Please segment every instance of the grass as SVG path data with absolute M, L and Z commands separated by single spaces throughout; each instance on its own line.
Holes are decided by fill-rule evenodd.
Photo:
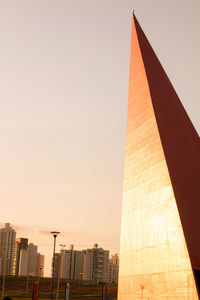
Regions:
M 10 296 L 16 300 L 20 299 L 29 300 L 32 298 L 32 294 L 33 286 L 34 282 L 39 282 L 38 300 L 41 299 L 46 300 L 50 300 L 51 286 L 51 278 L 28 277 L 16 276 L 6 276 L 5 281 L 4 296 Z M 65 299 L 65 287 L 67 282 L 71 283 L 70 284 L 70 299 L 78 300 L 79 299 L 97 300 L 102 298 L 102 286 L 94 282 L 84 281 L 72 281 L 60 279 L 59 299 Z M 113 300 L 117 299 L 117 284 L 111 284 L 106 286 L 106 292 L 109 296 L 109 300 Z M 54 284 L 53 289 L 54 293 L 54 299 L 55 299 L 57 284 L 57 279 L 54 279 Z M 3 280 L 2 276 L 0 276 L 0 293 L 2 293 L 2 284 Z M 26 293 L 27 287 L 28 282 L 28 293 Z

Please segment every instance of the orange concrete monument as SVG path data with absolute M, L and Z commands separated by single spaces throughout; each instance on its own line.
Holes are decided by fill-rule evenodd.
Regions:
M 137 20 L 133 15 L 130 68 L 127 126 L 123 200 L 121 237 L 120 262 L 118 300 L 145 299 L 153 300 L 172 299 L 186 300 L 190 299 L 195 300 L 199 299 L 200 273 L 200 140 L 174 89 L 139 24 Z

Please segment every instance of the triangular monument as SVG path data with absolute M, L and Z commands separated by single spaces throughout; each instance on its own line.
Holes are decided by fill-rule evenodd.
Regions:
M 199 299 L 200 275 L 200 139 L 180 101 L 173 87 L 148 41 L 135 16 L 133 14 L 130 67 L 128 107 L 125 162 L 121 238 L 118 300 L 146 299 L 153 300 L 160 300 L 164 299 L 195 300 Z

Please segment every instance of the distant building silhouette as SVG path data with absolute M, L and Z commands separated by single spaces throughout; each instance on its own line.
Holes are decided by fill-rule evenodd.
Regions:
M 37 272 L 37 257 L 38 259 L 37 253 L 38 255 L 37 250 L 37 246 L 32 243 L 31 242 L 28 246 L 28 263 L 27 274 L 32 276 L 36 276 Z
M 14 256 L 13 267 L 13 275 L 23 276 L 27 276 L 29 275 L 34 276 L 38 276 L 42 277 L 43 276 L 44 268 L 44 256 L 37 252 L 37 246 L 32 243 L 28 244 L 28 239 L 26 238 L 17 238 L 15 244 Z
M 43 277 L 44 273 L 44 264 L 45 256 L 40 254 L 39 252 L 37 255 L 37 271 L 36 276 Z
M 94 248 L 85 250 L 75 250 L 72 244 L 69 250 L 61 250 L 60 253 L 55 253 L 54 270 L 54 277 L 57 277 L 74 280 L 79 280 L 81 279 L 91 281 L 95 281 L 100 282 L 98 281 L 109 282 L 109 250 L 105 250 L 102 248 L 98 248 L 98 244 L 94 244 Z
M 109 258 L 110 263 L 111 263 L 116 266 L 119 266 L 119 255 L 117 254 L 113 255 L 112 254 L 110 260 Z
M 54 276 L 57 277 L 60 275 L 61 278 L 76 280 L 80 279 L 80 277 L 83 271 L 83 259 L 84 251 L 76 250 L 74 250 L 73 245 L 70 245 L 70 249 L 68 250 L 61 250 L 60 253 L 56 253 L 55 255 L 54 272 Z
M 16 233 L 14 229 L 11 227 L 9 223 L 5 223 L 5 228 L 1 228 L 0 231 L 0 274 L 3 275 L 12 275 L 13 269 L 14 252 L 15 246 Z
M 109 260 L 108 275 L 108 281 L 111 283 L 117 283 L 118 281 L 119 265 L 119 258 L 118 254 L 115 254 L 114 256 L 113 254 Z
M 17 238 L 15 244 L 14 258 L 13 267 L 13 275 L 27 275 L 28 254 L 28 239 L 26 238 Z
M 99 248 L 97 243 L 96 245 L 95 243 L 94 248 L 90 249 L 87 249 L 84 255 L 83 272 L 83 279 L 85 280 L 108 282 L 108 277 L 109 257 L 109 250 L 104 250 L 103 248 Z

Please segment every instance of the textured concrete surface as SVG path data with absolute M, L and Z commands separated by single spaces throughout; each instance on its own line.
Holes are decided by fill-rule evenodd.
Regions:
M 119 281 L 118 300 L 145 299 L 183 299 L 199 299 L 198 297 L 191 263 L 198 268 L 200 252 L 196 251 L 196 247 L 200 247 L 200 226 L 196 229 L 200 206 L 196 199 L 200 196 L 200 192 L 196 178 L 192 180 L 198 174 L 200 161 L 197 157 L 200 145 L 198 136 L 182 106 L 170 82 L 147 40 L 136 19 L 133 17 L 130 66 L 129 89 L 126 145 L 122 218 Z M 189 156 L 193 155 L 191 163 Z M 193 189 L 191 182 L 195 185 Z

